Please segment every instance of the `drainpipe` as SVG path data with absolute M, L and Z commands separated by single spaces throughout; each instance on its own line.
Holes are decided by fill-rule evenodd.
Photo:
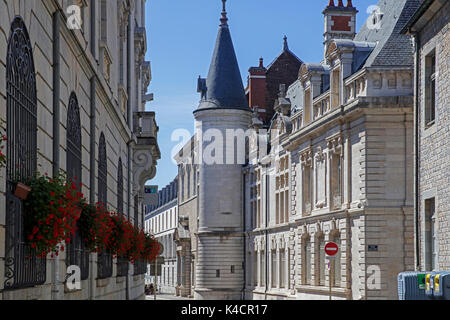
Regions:
M 90 81 L 90 204 L 93 205 L 95 204 L 95 194 L 96 190 L 95 187 L 96 157 L 95 159 L 96 151 L 96 88 L 96 76 L 94 75 Z M 90 270 L 89 293 L 89 300 L 93 300 L 95 295 L 94 294 L 94 280 L 95 282 L 93 271 L 94 264 L 93 261 L 93 254 L 90 254 Z
M 267 300 L 268 282 L 268 271 L 269 267 L 268 260 L 269 255 L 268 252 L 269 251 L 268 232 L 267 227 L 268 229 L 269 205 L 269 174 L 266 174 L 266 199 L 265 203 L 266 207 L 265 218 L 265 243 L 266 241 L 265 254 L 265 300 Z
M 131 25 L 132 21 L 131 12 L 128 16 L 127 37 L 127 93 L 128 97 L 127 104 L 127 120 L 128 126 L 133 133 L 132 106 L 131 70 L 133 66 L 132 59 L 132 48 L 131 50 L 132 42 L 132 29 Z M 131 181 L 132 159 L 132 141 L 131 138 L 127 145 L 127 163 L 128 167 L 127 178 L 127 184 L 128 192 L 127 197 L 128 201 L 127 210 L 128 216 L 128 220 L 130 220 L 131 212 L 131 195 L 132 197 L 131 188 L 132 188 Z M 129 272 L 126 278 L 126 300 L 130 300 L 130 277 L 129 273 L 131 268 L 128 268 Z
M 95 159 L 96 151 L 96 87 L 97 81 L 95 73 L 90 80 L 90 199 L 90 204 L 95 205 L 95 179 L 96 157 Z M 90 4 L 91 8 L 90 25 L 90 49 L 94 60 L 97 60 L 96 55 L 97 42 L 96 37 L 96 1 L 91 1 Z M 91 252 L 89 255 L 90 264 L 89 273 L 89 300 L 95 300 L 94 283 L 95 282 L 94 275 L 94 256 Z
M 128 97 L 127 104 L 127 120 L 129 128 L 133 131 L 133 125 L 132 127 L 133 122 L 132 111 L 132 100 L 131 75 L 131 71 L 133 67 L 132 56 L 132 51 L 133 53 L 132 47 L 133 43 L 132 42 L 132 29 L 131 23 L 132 25 L 131 12 L 128 16 L 127 37 L 127 93 Z
M 420 40 L 417 33 L 411 33 L 414 37 L 415 41 L 415 52 L 416 58 L 414 75 L 415 79 L 415 90 L 414 113 L 414 122 L 415 120 L 414 129 L 415 159 L 414 172 L 415 182 L 414 189 L 414 193 L 415 201 L 414 205 L 415 240 L 415 250 L 416 256 L 415 267 L 416 271 L 420 270 L 420 255 L 419 232 L 419 127 L 419 84 L 419 71 L 418 69 L 420 65 Z
M 246 260 L 246 182 L 245 184 L 247 174 L 244 174 L 243 177 L 243 229 L 243 238 L 244 242 L 243 247 L 243 262 L 244 278 L 243 285 L 242 300 L 245 300 L 246 282 L 247 269 Z
M 132 185 L 131 185 L 132 155 L 132 150 L 131 143 L 132 145 L 132 140 L 130 140 L 127 144 L 127 164 L 128 168 L 127 173 L 127 183 L 128 193 L 127 191 L 128 202 L 127 207 L 128 221 L 130 221 L 131 211 L 131 191 Z M 129 280 L 130 274 L 130 267 L 128 267 L 128 273 L 126 277 L 126 300 L 130 300 L 130 285 Z
M 60 168 L 60 95 L 60 32 L 59 34 L 61 19 L 60 11 L 58 9 L 53 15 L 53 175 L 54 177 L 58 175 Z M 53 285 L 52 292 L 52 300 L 58 300 L 59 268 L 59 262 L 58 257 L 55 256 L 53 263 L 53 268 L 52 281 Z

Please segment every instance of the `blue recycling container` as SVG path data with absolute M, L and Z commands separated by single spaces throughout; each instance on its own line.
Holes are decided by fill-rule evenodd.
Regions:
M 427 296 L 425 291 L 426 287 L 425 280 L 426 272 L 403 272 L 398 275 L 398 292 L 399 300 L 428 300 L 431 299 Z

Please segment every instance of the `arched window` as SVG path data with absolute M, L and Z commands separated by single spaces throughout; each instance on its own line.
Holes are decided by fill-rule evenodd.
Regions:
M 98 176 L 98 202 L 102 204 L 106 207 L 107 205 L 107 161 L 105 135 L 101 133 L 99 141 L 99 153 Z M 100 252 L 98 255 L 98 278 L 101 279 L 107 278 L 112 276 L 112 255 L 108 252 Z
M 104 204 L 106 207 L 107 203 L 107 163 L 106 146 L 105 137 L 103 133 L 101 133 L 99 141 L 99 152 L 98 175 L 98 202 Z
M 66 159 L 67 177 L 69 182 L 74 182 L 78 185 L 82 183 L 82 152 L 81 148 L 82 144 L 81 129 L 80 114 L 78 102 L 76 95 L 73 92 L 70 96 L 67 114 L 67 132 L 66 136 L 67 142 L 67 151 Z M 86 280 L 89 275 L 89 251 L 84 250 L 84 245 L 78 228 L 67 247 L 67 266 L 76 265 L 80 267 L 81 271 L 81 280 Z
M 80 114 L 78 102 L 76 95 L 73 92 L 70 96 L 67 115 L 67 159 L 66 157 L 67 165 L 67 177 L 71 180 L 77 183 L 81 183 L 82 164 L 81 137 L 81 131 Z
M 121 158 L 119 158 L 118 169 L 117 188 L 117 211 L 122 215 L 124 214 L 123 193 L 123 169 L 122 162 Z
M 6 183 L 6 237 L 5 260 L 5 280 L 4 285 L 5 289 L 21 288 L 45 283 L 46 277 L 46 261 L 24 252 L 29 252 L 30 248 L 26 248 L 23 221 L 24 211 L 22 201 L 14 196 L 15 183 L 33 175 L 37 170 L 37 105 L 36 82 L 32 48 L 26 27 L 21 17 L 16 17 L 11 26 L 6 62 L 6 79 L 7 99 L 6 122 L 8 139 L 7 146 Z

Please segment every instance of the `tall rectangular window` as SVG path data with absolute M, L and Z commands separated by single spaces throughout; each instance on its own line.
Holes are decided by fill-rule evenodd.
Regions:
M 341 265 L 341 259 L 342 249 L 341 251 L 342 244 L 340 235 L 339 234 L 334 237 L 333 241 L 337 244 L 339 249 L 338 252 L 335 257 L 336 257 L 335 260 L 332 260 L 332 272 L 333 280 L 332 282 L 334 287 L 340 287 L 341 285 L 341 272 L 342 274 Z
M 285 249 L 281 249 L 279 255 L 280 253 L 280 266 L 279 264 L 280 272 L 280 283 L 279 287 L 281 288 L 285 288 L 286 280 L 286 258 Z
M 332 71 L 332 75 L 331 94 L 331 98 L 332 108 L 338 107 L 340 104 L 340 94 L 341 88 L 340 73 L 340 69 L 339 69 Z
M 258 286 L 258 252 L 256 251 L 254 252 L 253 253 L 253 283 L 255 287 Z
M 280 199 L 279 194 L 276 194 L 276 219 L 275 223 L 278 224 L 280 223 Z
M 311 118 L 312 111 L 311 100 L 311 88 L 307 88 L 309 89 L 305 90 L 304 99 L 304 124 L 306 125 L 310 123 L 312 119 Z
M 428 127 L 432 126 L 435 122 L 436 104 L 436 52 L 434 51 L 425 57 L 425 126 Z
M 315 253 L 317 257 L 318 267 L 318 280 L 317 284 L 321 286 L 325 286 L 325 240 L 323 236 L 322 236 L 318 238 L 318 244 L 317 249 L 318 247 L 318 252 Z
M 262 250 L 260 252 L 260 285 L 261 287 L 265 287 L 265 274 L 266 270 L 265 261 L 265 252 L 266 251 Z
M 342 162 L 340 154 L 337 153 L 332 155 L 331 162 L 331 188 L 332 194 L 331 198 L 332 202 L 332 209 L 337 210 L 341 208 L 342 202 Z
M 271 287 L 274 288 L 277 286 L 277 274 L 278 276 L 277 267 L 277 263 L 276 250 L 272 250 L 271 255 Z
M 437 225 L 435 207 L 435 198 L 425 200 L 425 234 L 426 256 L 426 262 L 427 270 L 436 270 L 438 267 L 438 250 Z
M 311 244 L 310 239 L 305 239 L 303 250 L 302 264 L 303 272 L 303 284 L 310 285 L 311 283 Z
M 308 215 L 310 214 L 312 210 L 311 195 L 312 186 L 311 185 L 311 170 L 312 170 L 311 166 L 304 166 L 303 169 L 303 181 L 302 185 L 303 205 L 303 211 L 304 215 Z
M 287 288 L 289 289 L 291 288 L 290 284 L 291 284 L 290 272 L 291 268 L 291 250 L 292 249 L 288 248 L 288 254 L 287 263 L 288 267 L 287 280 Z
M 100 5 L 100 32 L 101 40 L 106 41 L 107 37 L 107 1 L 105 0 L 101 0 Z
M 290 156 L 286 155 L 279 160 L 279 165 L 277 169 L 276 184 L 276 220 L 276 224 L 282 224 L 288 222 L 289 218 L 289 157 Z
M 284 213 L 285 217 L 285 221 L 286 223 L 289 222 L 289 207 L 290 209 L 289 202 L 289 191 L 290 190 L 286 189 L 285 194 L 285 211 Z M 286 181 L 288 178 L 288 177 L 286 177 Z M 285 175 L 287 176 L 287 174 Z

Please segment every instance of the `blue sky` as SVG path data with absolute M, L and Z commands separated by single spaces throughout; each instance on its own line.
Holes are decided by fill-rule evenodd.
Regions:
M 176 176 L 177 168 L 171 158 L 172 150 L 179 142 L 171 141 L 172 132 L 176 129 L 183 128 L 193 133 L 193 112 L 198 105 L 201 96 L 196 92 L 198 76 L 206 77 L 208 72 L 217 34 L 222 5 L 220 0 L 147 0 L 146 11 L 146 23 L 148 48 L 147 59 L 151 61 L 153 79 L 148 90 L 155 94 L 155 100 L 147 104 L 147 110 L 156 112 L 157 122 L 160 128 L 158 139 L 162 158 L 158 161 L 156 178 L 149 182 L 162 188 Z M 283 36 L 287 35 L 290 49 L 305 62 L 320 62 L 323 55 L 323 39 L 324 25 L 322 12 L 330 0 L 227 0 L 227 8 L 230 28 L 245 87 L 249 67 L 258 65 L 260 56 L 264 58 L 264 65 L 269 64 L 282 50 Z M 353 4 L 359 11 L 357 18 L 357 29 L 362 26 L 368 15 L 367 10 L 369 6 L 377 4 L 378 0 L 353 0 Z

